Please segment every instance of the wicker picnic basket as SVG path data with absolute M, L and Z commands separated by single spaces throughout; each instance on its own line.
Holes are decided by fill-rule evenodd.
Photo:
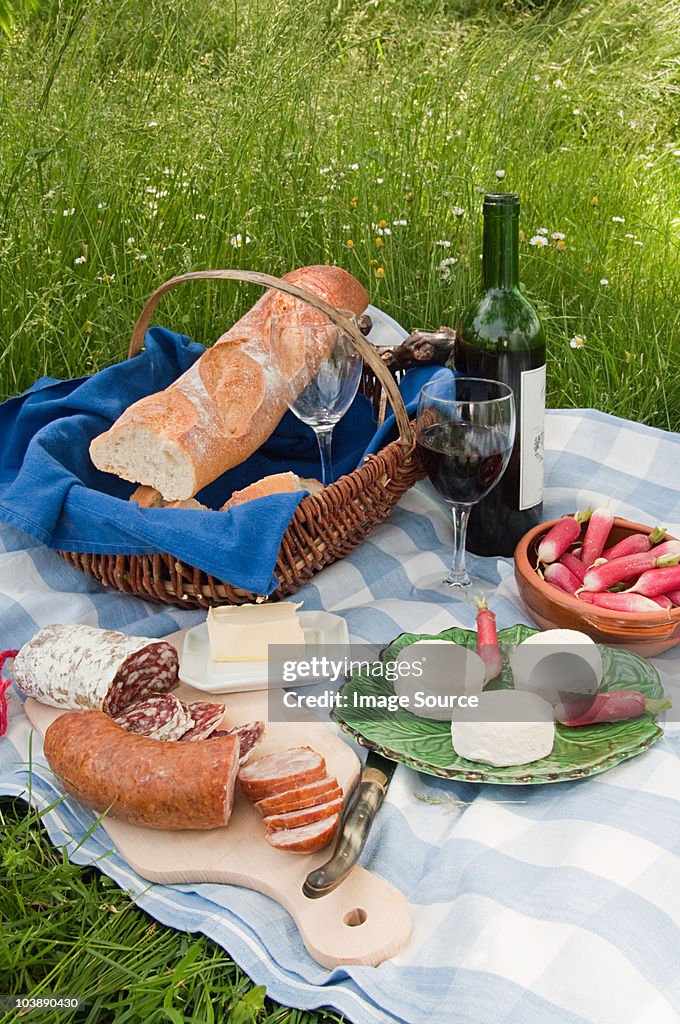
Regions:
M 415 445 L 414 433 L 395 380 L 378 353 L 355 326 L 322 299 L 302 287 L 269 275 L 243 270 L 208 270 L 180 275 L 164 283 L 148 299 L 133 330 L 127 358 L 133 358 L 142 350 L 145 334 L 160 298 L 176 286 L 189 281 L 217 279 L 242 281 L 276 289 L 309 303 L 348 334 L 364 359 L 361 389 L 379 406 L 387 399 L 394 413 L 400 437 L 376 454 L 367 456 L 363 464 L 317 494 L 304 497 L 284 533 L 274 573 L 280 582 L 268 600 L 278 600 L 295 592 L 325 566 L 346 556 L 363 541 L 373 527 L 385 520 L 405 492 L 426 473 Z M 133 595 L 185 607 L 250 603 L 260 596 L 224 582 L 170 554 L 143 555 L 61 552 L 62 558 L 105 585 Z

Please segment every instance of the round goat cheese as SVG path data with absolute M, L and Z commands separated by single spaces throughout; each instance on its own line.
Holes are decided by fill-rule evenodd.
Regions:
M 485 677 L 485 667 L 481 658 L 473 651 L 462 645 L 446 640 L 432 639 L 419 641 L 402 649 L 396 660 L 394 686 L 395 693 L 409 702 L 406 709 L 421 717 L 441 721 L 449 721 L 456 702 L 451 698 L 482 693 Z
M 554 705 L 571 696 L 591 696 L 597 693 L 603 674 L 602 658 L 598 647 L 590 637 L 580 631 L 565 629 L 554 629 L 535 634 L 520 644 L 510 656 L 510 665 L 516 689 L 536 693 Z
M 477 707 L 455 710 L 451 728 L 453 748 L 460 757 L 498 767 L 521 765 L 547 757 L 552 752 L 555 731 L 551 705 L 536 694 L 514 690 L 483 691 L 479 696 Z

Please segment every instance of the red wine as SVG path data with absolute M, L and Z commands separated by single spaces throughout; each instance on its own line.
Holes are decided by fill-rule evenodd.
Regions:
M 497 483 L 507 464 L 511 449 L 502 431 L 494 427 L 444 423 L 437 423 L 419 432 L 418 443 L 430 479 L 439 494 L 451 503 L 468 505 L 478 502 Z
M 497 488 L 471 510 L 466 547 L 476 554 L 511 556 L 520 537 L 542 519 L 544 420 L 545 398 L 545 344 L 543 330 L 537 313 L 520 291 L 518 245 L 519 198 L 513 194 L 488 195 L 484 202 L 483 286 L 481 294 L 464 315 L 460 323 L 454 358 L 455 368 L 459 373 L 502 381 L 513 389 L 516 408 L 516 437 L 509 465 Z

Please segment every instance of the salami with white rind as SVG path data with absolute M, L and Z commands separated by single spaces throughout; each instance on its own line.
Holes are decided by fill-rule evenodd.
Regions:
M 280 814 L 275 814 L 264 818 L 264 823 L 268 832 L 284 829 L 296 828 L 328 817 L 334 814 L 338 814 L 342 811 L 343 803 L 342 795 L 321 804 Z
M 102 710 L 114 717 L 131 705 L 155 692 L 166 692 L 178 685 L 178 653 L 168 642 L 133 636 L 80 624 L 55 624 L 43 627 L 20 651 L 14 662 L 14 680 L 23 693 L 49 705 L 62 708 Z
M 331 841 L 337 830 L 339 822 L 339 814 L 296 828 L 271 831 L 265 835 L 266 841 L 272 846 L 283 851 L 295 853 L 311 853 L 323 848 Z
M 49 764 L 67 791 L 81 803 L 99 812 L 107 811 L 113 818 L 154 829 L 175 831 L 188 829 L 205 830 L 226 826 L 231 816 L 238 765 L 239 738 L 231 736 L 188 744 L 172 741 L 162 743 L 130 732 L 101 711 L 79 711 L 62 714 L 47 728 L 44 739 L 44 752 Z
M 301 787 L 275 794 L 259 801 L 255 805 L 260 812 L 265 817 L 272 814 L 279 814 L 316 805 L 327 801 L 338 796 L 343 797 L 343 791 L 334 777 L 327 777 L 319 781 Z
M 190 717 L 189 727 L 181 737 L 182 742 L 187 741 L 195 741 L 209 738 L 218 728 L 224 716 L 226 709 L 224 704 L 220 704 L 204 702 L 198 702 L 183 706 Z
M 114 719 L 116 723 L 136 734 L 159 740 L 179 740 L 192 726 L 192 718 L 184 704 L 171 694 L 154 694 L 132 705 Z
M 265 724 L 261 721 L 255 721 L 234 727 L 227 732 L 228 735 L 238 735 L 240 743 L 240 754 L 239 759 L 242 766 L 249 760 L 256 746 L 263 738 L 265 731 Z
M 254 802 L 276 793 L 292 789 L 325 777 L 327 772 L 324 758 L 314 750 L 306 746 L 286 750 L 264 756 L 248 763 L 239 771 L 239 781 L 246 797 Z

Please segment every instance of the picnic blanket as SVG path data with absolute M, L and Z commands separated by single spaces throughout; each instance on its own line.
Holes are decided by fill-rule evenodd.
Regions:
M 43 816 L 51 839 L 77 863 L 93 863 L 133 894 L 137 904 L 165 925 L 210 935 L 275 999 L 298 1008 L 332 1007 L 357 1024 L 623 1024 L 677 1024 L 680 1007 L 680 759 L 680 728 L 667 720 L 665 736 L 647 752 L 591 779 L 527 787 L 473 785 L 440 780 L 399 766 L 360 862 L 404 891 L 412 907 L 414 927 L 410 942 L 397 957 L 377 967 L 322 968 L 307 954 L 290 916 L 268 897 L 236 887 L 217 885 L 151 886 L 128 869 L 101 828 L 82 841 L 94 818 L 68 799 Z M 472 628 L 475 613 L 463 600 L 434 585 L 451 559 L 451 530 L 448 511 L 426 482 L 409 491 L 391 517 L 352 556 L 325 569 L 301 593 L 307 609 L 326 609 L 346 617 L 352 640 L 383 644 L 404 630 L 434 633 L 455 623 Z M 546 518 L 613 497 L 613 510 L 632 519 L 680 530 L 680 494 L 676 486 L 680 437 L 590 411 L 550 411 L 546 426 Z M 198 622 L 203 613 L 178 611 L 106 591 L 15 527 L 0 526 L 0 640 L 3 647 L 21 646 L 40 626 L 59 617 L 156 637 Z M 44 808 L 60 795 L 42 761 L 40 740 L 34 734 L 31 784 L 26 763 L 30 729 L 17 694 L 11 694 L 9 735 L 0 741 L 0 793 L 21 796 Z M 472 572 L 496 588 L 490 599 L 500 627 L 531 621 L 519 601 L 509 560 L 469 558 Z M 671 651 L 653 661 L 680 708 L 679 654 Z

